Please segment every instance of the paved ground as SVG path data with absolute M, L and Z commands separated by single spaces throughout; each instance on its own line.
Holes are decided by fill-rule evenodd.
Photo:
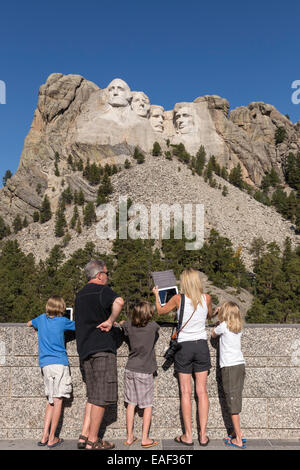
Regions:
M 300 440 L 272 440 L 260 439 L 262 440 L 249 439 L 247 442 L 247 450 L 295 450 L 300 451 Z M 207 447 L 200 447 L 199 443 L 195 442 L 193 447 L 189 447 L 184 445 L 180 445 L 171 440 L 159 440 L 159 445 L 151 448 L 150 451 L 159 450 L 178 450 L 188 452 L 188 450 L 237 450 L 235 449 L 226 447 L 222 440 L 212 440 Z M 0 440 L 0 450 L 42 450 L 40 451 L 50 450 L 46 447 L 37 447 L 37 440 Z M 112 441 L 116 444 L 115 450 L 141 450 L 140 442 L 136 443 L 129 448 L 123 444 L 123 440 L 116 440 Z M 65 440 L 62 445 L 52 450 L 77 450 L 76 444 L 76 440 Z

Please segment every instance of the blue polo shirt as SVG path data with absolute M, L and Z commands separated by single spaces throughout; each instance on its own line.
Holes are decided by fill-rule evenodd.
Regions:
M 65 344 L 64 332 L 67 330 L 75 331 L 75 322 L 63 316 L 50 318 L 45 313 L 32 320 L 33 327 L 38 330 L 39 367 L 43 367 L 47 365 L 56 364 L 69 365 Z

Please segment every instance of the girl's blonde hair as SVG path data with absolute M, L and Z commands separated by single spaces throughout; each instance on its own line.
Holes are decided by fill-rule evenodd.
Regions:
M 218 314 L 218 320 L 221 322 L 225 321 L 227 327 L 230 331 L 234 333 L 238 333 L 241 332 L 243 324 L 242 316 L 239 308 L 237 304 L 233 302 L 229 301 L 230 302 L 225 302 L 221 307 Z
M 50 316 L 62 316 L 64 313 L 66 309 L 66 305 L 64 299 L 61 297 L 56 295 L 49 298 L 46 305 L 46 314 Z
M 145 301 L 140 301 L 139 303 L 135 305 L 131 314 L 130 317 L 132 325 L 138 327 L 143 327 L 147 325 L 149 321 L 151 321 L 152 318 L 154 314 L 154 309 L 153 305 L 149 302 Z
M 199 302 L 202 307 L 203 286 L 200 277 L 199 271 L 195 270 L 191 268 L 186 268 L 180 276 L 180 288 L 181 292 L 191 299 L 193 305 L 194 311 L 197 307 Z

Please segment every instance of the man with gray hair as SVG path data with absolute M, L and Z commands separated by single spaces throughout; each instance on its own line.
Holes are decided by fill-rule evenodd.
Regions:
M 89 282 L 76 294 L 75 305 L 75 325 L 77 349 L 80 359 L 87 390 L 87 400 L 82 431 L 78 443 L 78 448 L 95 449 L 113 449 L 115 444 L 98 439 L 98 432 L 107 406 L 117 403 L 117 365 L 116 356 L 117 348 L 116 341 L 113 331 L 113 325 L 121 311 L 125 301 L 107 285 L 109 274 L 105 262 L 101 260 L 92 260 L 85 266 L 85 272 Z

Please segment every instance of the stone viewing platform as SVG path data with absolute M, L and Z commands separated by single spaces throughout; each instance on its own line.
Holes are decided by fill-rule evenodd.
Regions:
M 243 395 L 243 409 L 241 415 L 241 426 L 248 440 L 263 440 L 268 448 L 272 449 L 278 440 L 289 442 L 292 447 L 298 448 L 300 436 L 300 325 L 246 325 L 242 339 L 242 348 L 246 363 L 246 377 Z M 16 448 L 18 440 L 39 440 L 41 436 L 46 400 L 41 372 L 38 363 L 38 351 L 37 332 L 23 324 L 0 324 L 0 441 L 0 449 Z M 151 436 L 160 441 L 160 449 L 171 446 L 174 437 L 182 432 L 178 384 L 173 372 L 173 366 L 166 372 L 162 371 L 163 355 L 169 343 L 172 328 L 162 327 L 156 349 L 158 367 L 158 375 L 155 380 L 155 396 L 151 432 Z M 86 398 L 85 393 L 85 386 L 82 380 L 74 337 L 70 337 L 67 344 L 73 387 L 73 397 L 65 402 L 60 428 L 60 436 L 65 439 L 67 447 L 77 448 L 74 441 L 80 434 Z M 220 370 L 217 366 L 217 340 L 209 340 L 212 364 L 211 372 L 208 378 L 208 391 L 210 403 L 208 426 L 208 434 L 217 447 L 226 433 L 228 418 L 224 404 L 222 390 L 219 384 Z M 122 443 L 126 435 L 125 407 L 123 400 L 123 375 L 128 353 L 128 346 L 124 342 L 118 350 L 119 400 L 117 406 L 109 408 L 104 419 L 102 435 L 105 429 L 105 438 Z M 197 437 L 196 401 L 193 396 L 193 427 L 195 442 Z M 142 421 L 141 416 L 137 413 L 135 420 L 135 435 L 140 436 Z

